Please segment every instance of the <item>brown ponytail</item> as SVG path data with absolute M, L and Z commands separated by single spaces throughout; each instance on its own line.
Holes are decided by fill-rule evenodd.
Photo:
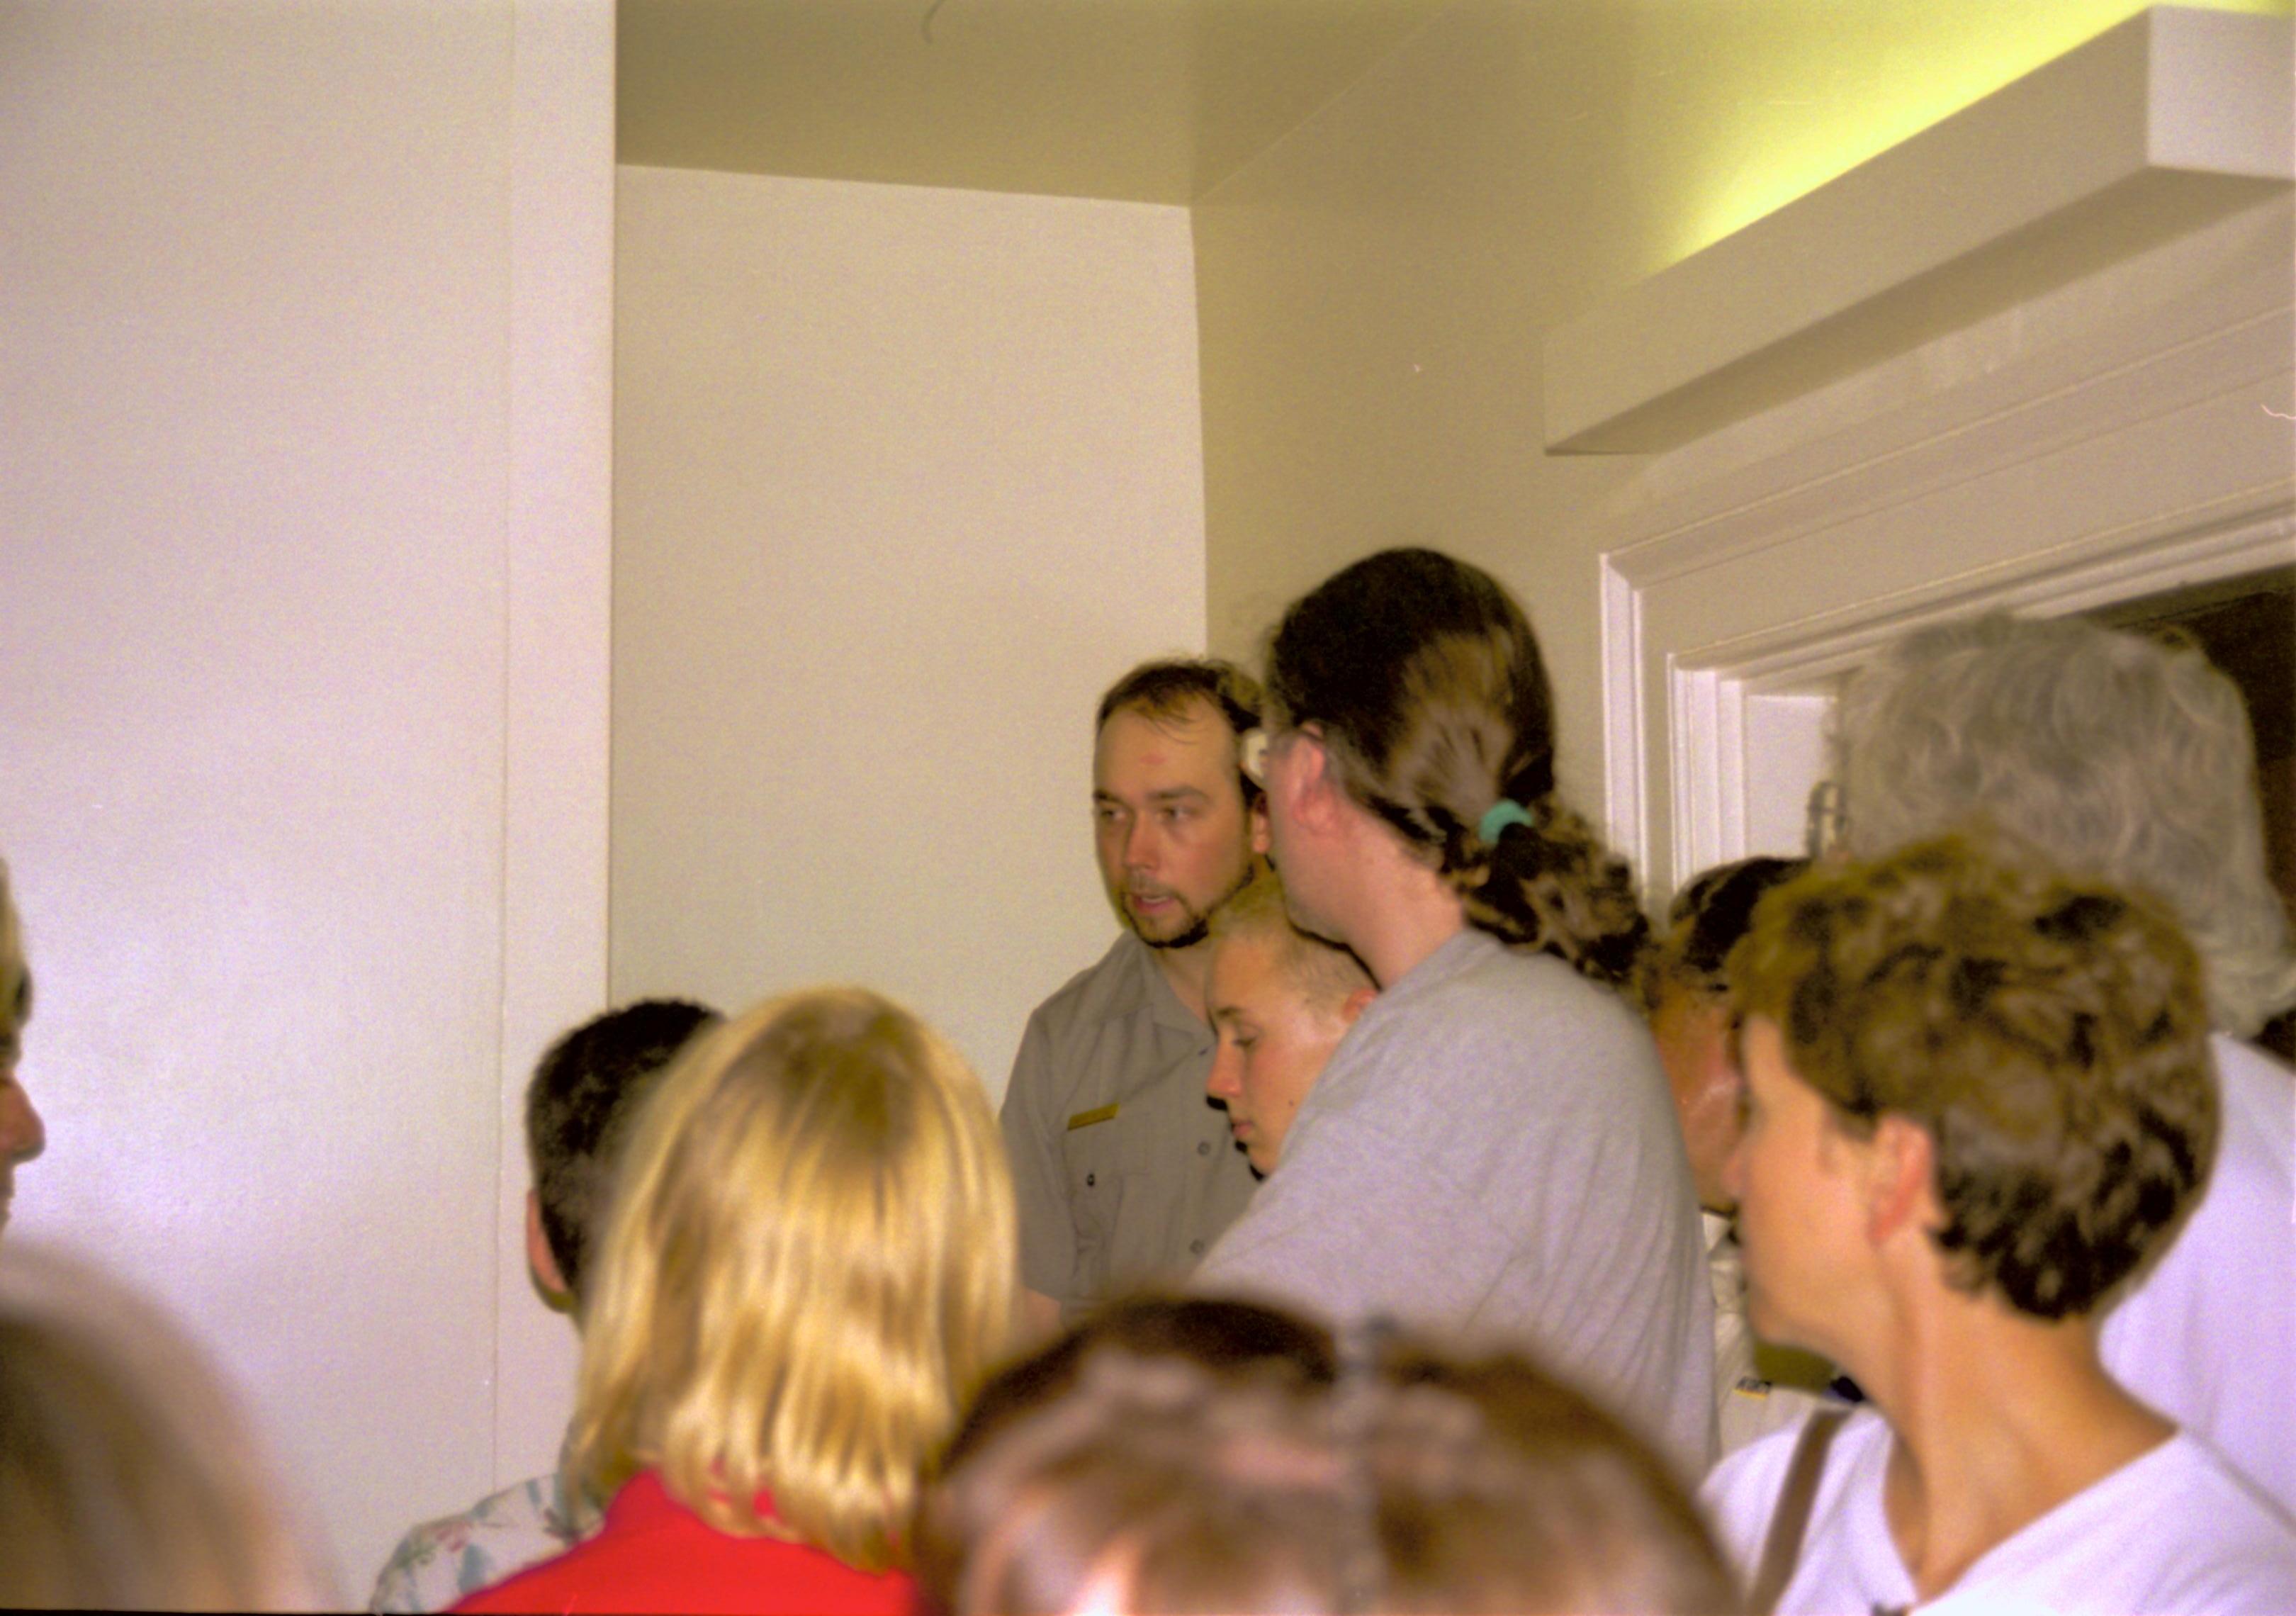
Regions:
M 1617 987 L 1628 981 L 1649 935 L 1626 863 L 1607 850 L 1592 826 L 1555 795 L 1552 697 L 1537 643 L 1520 608 L 1486 572 L 1434 551 L 1410 548 L 1380 553 L 1343 570 L 1288 610 L 1270 644 L 1267 698 L 1272 726 L 1318 725 L 1340 782 L 1357 801 L 1388 824 L 1462 894 L 1468 920 L 1513 947 L 1551 953 L 1590 978 Z M 1519 802 L 1529 815 L 1486 842 L 1478 826 L 1496 802 Z
M 1587 821 L 1551 793 L 1530 807 L 1530 823 L 1508 827 L 1456 876 L 1469 921 L 1514 946 L 1554 954 L 1586 976 L 1622 990 L 1631 981 L 1649 939 L 1649 926 L 1637 901 L 1629 865 L 1609 850 Z

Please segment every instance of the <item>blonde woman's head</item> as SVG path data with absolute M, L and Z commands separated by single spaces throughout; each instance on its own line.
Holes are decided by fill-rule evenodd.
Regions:
M 605 1491 L 643 1469 L 659 1469 L 669 1491 L 723 1531 L 795 1537 L 865 1571 L 895 1564 L 921 1467 L 1007 1340 L 1015 1292 L 1015 1213 L 1001 1140 L 980 1086 L 952 1047 L 908 1012 L 865 989 L 832 987 L 776 998 L 711 1031 L 686 1051 L 650 1102 L 629 1145 L 589 1303 L 575 1437 L 586 1474 Z M 768 1493 L 777 1523 L 759 1517 L 759 1495 Z

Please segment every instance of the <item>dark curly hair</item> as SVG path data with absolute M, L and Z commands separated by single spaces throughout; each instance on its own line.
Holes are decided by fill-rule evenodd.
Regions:
M 1267 710 L 1271 728 L 1318 725 L 1339 780 L 1350 796 L 1391 828 L 1462 895 L 1468 921 L 1515 947 L 1552 953 L 1590 978 L 1618 988 L 1628 984 L 1649 934 L 1628 867 L 1555 792 L 1552 695 L 1538 645 L 1523 612 L 1488 573 L 1431 549 L 1383 551 L 1346 568 L 1289 608 L 1273 636 L 1268 655 Z M 1502 799 L 1521 805 L 1529 816 L 1485 841 L 1479 825 Z
M 1736 1009 L 1777 1025 L 1792 1070 L 1822 1095 L 1842 1127 L 1865 1137 L 1885 1112 L 1911 1119 L 1934 1140 L 1935 1193 L 1945 1221 L 1931 1235 L 1963 1289 L 1997 1292 L 2021 1313 L 2050 1320 L 2093 1313 L 2161 1250 L 2200 1197 L 2214 1157 L 2219 1123 L 2202 964 L 2175 921 L 2152 900 L 2058 874 L 2012 843 L 1954 837 L 1918 843 L 1874 864 L 1817 867 L 1766 897 L 1726 968 Z
M 1684 991 L 1710 1004 L 1726 998 L 1728 987 L 1725 969 L 1730 951 L 1750 929 L 1756 906 L 1766 893 L 1808 868 L 1808 859 L 1763 856 L 1721 865 L 1701 873 L 1676 894 L 1667 912 L 1665 929 L 1643 956 L 1636 981 L 1637 996 L 1646 1012 L 1653 1013 L 1669 991 Z

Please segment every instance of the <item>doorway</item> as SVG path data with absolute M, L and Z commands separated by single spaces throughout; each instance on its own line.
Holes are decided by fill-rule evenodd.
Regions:
M 2268 874 L 2296 931 L 2296 566 L 2284 568 L 2103 608 L 2088 615 L 2103 624 L 2140 632 L 2181 634 L 2190 638 L 2241 690 L 2247 704 L 2256 748 L 2258 788 L 2262 808 Z M 2296 1009 L 2269 1022 L 2257 1040 L 2284 1060 L 2296 1062 Z

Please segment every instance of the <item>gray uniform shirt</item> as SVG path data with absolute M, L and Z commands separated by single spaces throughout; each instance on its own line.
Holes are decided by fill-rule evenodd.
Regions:
M 1031 1015 L 1000 1113 L 1018 1197 L 1023 1283 L 1061 1302 L 1064 1317 L 1129 1286 L 1184 1276 L 1242 1210 L 1252 1194 L 1255 1176 L 1230 1135 L 1225 1112 L 1206 1095 L 1214 1035 L 1179 1002 L 1145 944 L 1126 932 L 1098 964 L 1074 978 Z
M 1640 1020 L 1621 1000 L 1549 956 L 1514 953 L 1472 927 L 1451 939 L 1372 1004 L 1351 1029 L 1291 1125 L 1278 1169 L 1198 1271 L 1197 1288 L 1291 1300 L 1341 1319 L 1374 1315 L 1525 1346 L 1614 1409 L 1693 1477 L 1703 1472 L 1715 1444 L 1713 1306 L 1695 1192 L 1654 1045 Z

